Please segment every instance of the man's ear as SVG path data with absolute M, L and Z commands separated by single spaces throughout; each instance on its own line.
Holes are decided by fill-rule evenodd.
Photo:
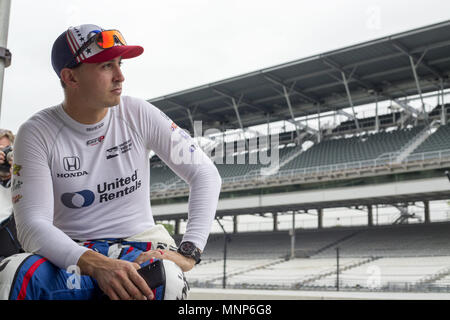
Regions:
M 76 78 L 75 70 L 67 68 L 65 68 L 61 70 L 60 76 L 61 81 L 67 86 L 65 87 L 70 87 L 72 88 L 77 87 L 78 83 L 77 76 Z

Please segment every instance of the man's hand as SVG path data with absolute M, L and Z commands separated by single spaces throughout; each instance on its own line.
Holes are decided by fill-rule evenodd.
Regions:
M 191 258 L 186 257 L 174 251 L 166 250 L 151 250 L 144 252 L 139 256 L 135 261 L 136 263 L 141 264 L 146 261 L 150 260 L 151 258 L 164 259 L 171 260 L 181 268 L 183 272 L 189 271 L 193 268 L 195 264 L 195 260 Z
M 78 264 L 82 273 L 90 276 L 96 279 L 101 290 L 112 300 L 153 300 L 154 296 L 144 279 L 139 275 L 137 271 L 140 267 L 138 264 L 122 260 L 114 259 L 109 258 L 89 249 L 79 259 Z

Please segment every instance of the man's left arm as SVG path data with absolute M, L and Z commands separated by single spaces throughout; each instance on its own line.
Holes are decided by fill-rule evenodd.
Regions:
M 142 125 L 147 127 L 147 136 L 150 143 L 148 147 L 154 151 L 173 171 L 189 185 L 188 219 L 186 229 L 182 242 L 191 241 L 200 251 L 204 250 L 216 212 L 221 186 L 221 177 L 215 165 L 201 149 L 192 137 L 174 123 L 163 113 L 148 102 L 146 108 L 148 123 Z M 173 251 L 162 251 L 165 255 L 178 264 L 184 271 L 188 271 L 196 264 L 192 258 L 187 258 Z

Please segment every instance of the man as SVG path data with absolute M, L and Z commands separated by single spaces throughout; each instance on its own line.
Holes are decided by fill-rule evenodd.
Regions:
M 18 278 L 28 280 L 8 287 L 10 299 L 31 298 L 93 298 L 97 287 L 111 299 L 153 299 L 156 293 L 137 272 L 140 267 L 153 259 L 174 263 L 185 272 L 198 263 L 213 221 L 220 191 L 221 179 L 215 166 L 199 148 L 190 148 L 196 144 L 193 139 L 182 134 L 181 130 L 165 114 L 144 100 L 121 95 L 124 78 L 120 68 L 121 60 L 139 56 L 144 50 L 139 46 L 128 46 L 119 31 L 103 29 L 95 25 L 83 25 L 69 29 L 57 38 L 52 48 L 52 65 L 64 88 L 65 99 L 62 104 L 38 112 L 21 126 L 16 137 L 13 179 L 23 184 L 12 194 L 19 239 L 25 251 L 38 254 L 24 257 Z M 177 251 L 156 249 L 173 247 L 175 243 L 162 226 L 155 226 L 150 207 L 149 150 L 154 151 L 169 167 L 190 185 L 187 230 Z M 54 283 L 55 274 L 61 283 L 70 278 L 62 270 L 73 270 L 79 268 L 82 274 L 78 290 L 61 292 L 61 286 Z M 178 160 L 181 154 L 198 159 L 191 162 Z M 34 275 L 42 266 L 46 271 L 33 283 Z M 18 263 L 10 263 L 4 268 L 13 270 Z M 28 290 L 30 282 L 36 286 Z M 9 280 L 13 272 L 9 271 Z

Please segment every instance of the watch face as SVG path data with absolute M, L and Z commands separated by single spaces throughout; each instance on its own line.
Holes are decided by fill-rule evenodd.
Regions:
M 193 243 L 189 242 L 186 242 L 182 243 L 180 248 L 182 252 L 189 255 L 193 253 L 195 249 L 195 245 Z

